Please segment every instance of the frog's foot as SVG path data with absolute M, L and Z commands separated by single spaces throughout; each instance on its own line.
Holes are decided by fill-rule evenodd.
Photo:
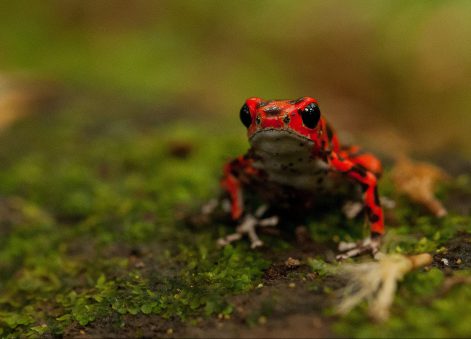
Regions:
M 365 205 L 361 202 L 355 201 L 348 201 L 342 206 L 342 211 L 347 218 L 349 219 L 353 219 L 363 210 L 364 206 Z
M 336 256 L 337 261 L 344 260 L 348 258 L 354 257 L 368 252 L 372 254 L 374 258 L 378 258 L 381 254 L 379 250 L 381 243 L 381 237 L 369 237 L 359 242 L 340 242 L 338 247 L 339 251 L 344 252 Z
M 218 239 L 218 246 L 225 246 L 233 242 L 237 241 L 241 239 L 243 235 L 247 235 L 251 242 L 251 248 L 256 248 L 262 246 L 263 242 L 259 238 L 256 232 L 256 226 L 262 227 L 275 226 L 278 224 L 278 217 L 274 216 L 267 218 L 260 219 L 261 215 L 266 211 L 266 207 L 262 206 L 256 211 L 255 215 L 247 214 L 244 218 L 242 222 L 236 229 L 236 233 L 231 234 L 223 238 Z
M 357 217 L 362 211 L 364 207 L 364 203 L 357 201 L 346 201 L 342 207 L 342 211 L 345 216 L 349 219 L 353 219 Z M 386 197 L 381 197 L 380 200 L 381 204 L 380 205 L 385 208 L 390 209 L 396 208 L 396 204 L 394 200 Z

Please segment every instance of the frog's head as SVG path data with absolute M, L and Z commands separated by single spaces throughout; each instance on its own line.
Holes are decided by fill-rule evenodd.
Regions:
M 279 135 L 288 136 L 306 142 L 313 143 L 314 150 L 320 150 L 325 139 L 326 125 L 319 108 L 318 103 L 314 98 L 308 97 L 303 97 L 293 100 L 266 100 L 259 98 L 253 97 L 246 100 L 240 111 L 240 118 L 242 122 L 248 129 L 248 137 L 250 142 L 262 136 L 274 136 Z M 275 142 L 281 138 L 269 138 Z

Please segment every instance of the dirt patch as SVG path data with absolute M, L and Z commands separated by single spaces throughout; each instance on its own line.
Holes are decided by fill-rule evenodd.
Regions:
M 274 262 L 264 271 L 263 282 L 251 293 L 234 297 L 230 301 L 234 306 L 234 311 L 229 318 L 220 317 L 216 320 L 205 321 L 196 326 L 189 326 L 182 330 L 175 333 L 175 337 L 208 337 L 231 338 L 235 337 L 248 338 L 304 338 L 308 337 L 317 338 L 329 337 L 333 336 L 330 327 L 332 319 L 323 315 L 324 310 L 331 306 L 330 287 L 335 288 L 341 283 L 336 278 L 328 277 L 321 279 L 315 274 L 307 263 L 307 259 L 322 252 L 325 254 L 325 245 L 320 245 L 303 237 L 302 246 L 296 246 L 297 238 L 293 247 L 284 251 L 273 251 L 266 247 L 261 249 Z
M 270 338 L 325 337 L 333 335 L 329 329 L 329 320 L 322 315 L 322 310 L 328 306 L 327 298 L 321 293 L 313 293 L 310 289 L 310 282 L 295 280 L 282 280 L 272 281 L 273 285 L 260 287 L 254 292 L 247 295 L 238 296 L 232 299 L 235 308 L 233 313 L 229 319 L 222 318 L 205 322 L 196 327 L 187 327 L 184 331 L 176 333 L 176 337 L 214 337 L 229 338 L 238 337 L 247 338 L 251 337 Z
M 166 320 L 161 317 L 153 315 L 125 315 L 113 314 L 113 315 L 103 318 L 94 322 L 88 326 L 72 326 L 64 331 L 64 337 L 81 338 L 100 338 L 145 337 L 174 337 L 178 329 L 182 324 L 178 321 Z
M 328 324 L 323 318 L 316 315 L 304 314 L 293 314 L 280 319 L 261 320 L 263 324 L 259 324 L 248 328 L 244 323 L 233 321 L 226 321 L 214 322 L 201 328 L 192 328 L 182 332 L 177 332 L 175 337 L 193 337 L 206 338 L 210 337 L 225 338 L 322 338 L 333 336 L 328 329 Z
M 456 270 L 471 269 L 471 234 L 462 232 L 458 234 L 455 238 L 448 242 L 440 253 L 434 256 L 434 260 L 433 265 L 442 269 L 447 270 Z

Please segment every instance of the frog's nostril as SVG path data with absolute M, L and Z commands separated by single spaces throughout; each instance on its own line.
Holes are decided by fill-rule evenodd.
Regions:
M 264 106 L 268 105 L 269 102 L 267 101 L 261 101 L 257 106 L 257 108 L 266 107 Z
M 281 111 L 281 108 L 277 106 L 272 106 L 265 108 L 264 111 L 267 115 L 268 116 L 274 116 L 278 115 Z

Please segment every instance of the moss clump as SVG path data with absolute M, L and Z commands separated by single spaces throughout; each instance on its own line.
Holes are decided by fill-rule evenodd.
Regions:
M 2 137 L 0 157 L 5 166 L 0 173 L 2 236 L 0 240 L 0 275 L 2 287 L 0 297 L 0 320 L 2 335 L 60 333 L 74 324 L 83 326 L 112 314 L 156 314 L 166 318 L 186 319 L 200 315 L 232 312 L 228 296 L 248 291 L 258 284 L 267 262 L 244 243 L 220 251 L 215 244 L 218 228 L 210 228 L 195 235 L 193 230 L 181 221 L 182 211 L 190 211 L 216 193 L 220 168 L 226 157 L 225 151 L 238 144 L 237 138 L 228 137 L 221 139 L 217 132 L 197 133 L 195 129 L 176 123 L 172 126 L 140 125 L 138 113 L 124 129 L 123 121 L 129 122 L 129 116 L 118 111 L 111 117 L 91 111 L 83 114 L 84 102 L 79 100 L 47 117 L 47 124 L 42 120 L 24 121 Z M 172 154 L 171 145 L 176 141 L 190 145 L 184 157 Z M 74 115 L 76 109 L 82 113 L 80 120 Z M 22 148 L 21 154 L 15 151 L 16 146 Z
M 315 273 L 320 277 L 324 277 L 332 273 L 332 267 L 324 261 L 322 259 L 312 258 L 308 258 L 307 262 L 310 267 L 314 273 Z

